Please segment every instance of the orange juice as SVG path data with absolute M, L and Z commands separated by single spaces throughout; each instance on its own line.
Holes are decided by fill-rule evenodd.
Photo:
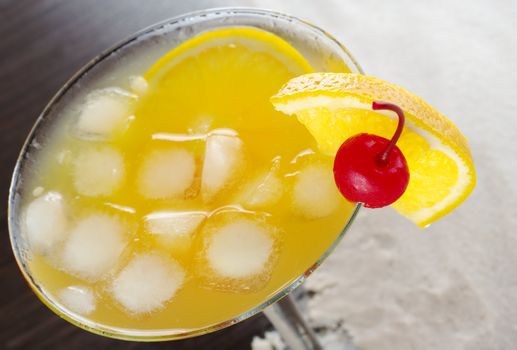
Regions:
M 346 223 L 352 209 L 339 195 L 333 182 L 331 158 L 319 153 L 315 141 L 297 120 L 275 112 L 268 99 L 289 79 L 312 70 L 306 59 L 286 42 L 272 34 L 253 28 L 230 28 L 203 33 L 177 47 L 153 64 L 143 75 L 122 77 L 111 86 L 87 92 L 52 133 L 52 139 L 35 165 L 37 170 L 27 184 L 23 199 L 23 233 L 29 244 L 29 264 L 32 275 L 57 304 L 69 312 L 102 328 L 131 332 L 187 332 L 229 320 L 256 307 L 301 275 L 326 251 Z

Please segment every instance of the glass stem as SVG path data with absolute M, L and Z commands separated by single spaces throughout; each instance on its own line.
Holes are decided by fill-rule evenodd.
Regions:
M 314 333 L 309 327 L 303 318 L 294 301 L 290 294 L 279 301 L 265 309 L 263 312 L 270 321 L 281 336 L 290 350 L 322 350 L 322 347 L 319 343 Z

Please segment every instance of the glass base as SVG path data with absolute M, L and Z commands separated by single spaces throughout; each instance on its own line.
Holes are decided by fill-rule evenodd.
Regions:
M 301 315 L 291 295 L 288 295 L 263 311 L 266 316 L 274 326 L 290 349 L 295 350 L 321 350 L 323 349 L 321 345 L 318 341 L 313 331 L 309 327 Z

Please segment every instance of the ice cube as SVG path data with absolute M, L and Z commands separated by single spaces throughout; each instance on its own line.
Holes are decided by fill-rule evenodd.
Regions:
M 299 172 L 296 177 L 293 189 L 293 206 L 296 212 L 305 217 L 311 219 L 321 218 L 332 214 L 339 206 L 342 200 L 335 183 L 331 167 L 323 165 L 314 164 L 306 167 Z
M 82 286 L 68 286 L 60 291 L 58 294 L 58 298 L 63 304 L 67 308 L 76 313 L 83 315 L 87 315 L 93 312 L 96 307 L 96 303 L 94 294 L 90 288 Z
M 189 134 L 200 135 L 207 134 L 209 131 L 214 122 L 214 118 L 212 116 L 204 114 L 202 114 L 193 118 L 191 125 L 191 126 L 188 130 Z
M 157 242 L 163 247 L 175 254 L 182 254 L 187 253 L 191 246 L 194 234 L 199 227 L 207 218 L 208 214 L 204 212 L 187 212 L 163 211 L 149 214 L 144 217 L 144 231 L 155 236 Z
M 148 84 L 146 80 L 143 76 L 132 76 L 129 78 L 129 82 L 131 90 L 137 95 L 141 96 L 145 94 L 148 88 Z
M 114 298 L 126 309 L 131 313 L 139 314 L 142 313 L 148 313 L 163 307 L 166 302 L 173 298 L 178 289 L 181 287 L 185 278 L 185 273 L 181 266 L 175 261 L 156 253 L 140 254 L 133 258 L 123 270 L 118 275 L 113 281 L 111 288 Z
M 269 259 L 272 254 L 274 241 L 266 227 L 248 219 L 241 219 L 218 228 L 209 239 L 206 250 L 206 258 L 211 268 L 219 275 L 223 277 L 238 279 L 250 277 L 259 274 L 265 270 Z
M 203 197 L 207 200 L 211 200 L 216 194 L 226 187 L 238 177 L 242 169 L 244 157 L 243 152 L 243 144 L 240 138 L 225 131 L 221 132 L 215 130 L 209 136 L 206 142 L 205 155 L 202 173 L 202 180 L 201 189 Z
M 27 206 L 24 217 L 24 226 L 30 248 L 37 252 L 43 253 L 48 251 L 57 243 L 61 241 L 65 238 L 68 223 L 65 205 L 63 197 L 58 192 L 49 192 L 35 199 Z
M 127 225 L 118 218 L 104 214 L 93 214 L 80 220 L 72 230 L 67 240 L 64 245 L 61 260 L 62 267 L 67 271 L 81 278 L 92 281 L 96 281 L 102 279 L 116 264 L 127 243 Z
M 179 197 L 184 196 L 187 189 L 193 185 L 196 167 L 196 163 L 193 154 L 183 149 L 172 149 L 170 150 L 156 150 L 147 155 L 142 164 L 139 171 L 138 184 L 139 193 L 147 198 L 156 199 Z
M 160 212 L 155 212 L 145 216 L 145 231 L 148 233 L 165 235 L 180 236 L 191 235 L 207 217 L 207 213 L 203 212 L 191 212 L 164 211 Z
M 99 137 L 108 137 L 115 129 L 123 127 L 126 120 L 132 116 L 132 112 L 133 106 L 136 100 L 136 96 L 124 90 L 117 88 L 107 88 L 94 91 L 87 96 L 85 101 L 80 110 L 77 123 L 77 129 L 81 135 Z
M 56 156 L 56 159 L 59 164 L 64 164 L 69 162 L 72 156 L 72 152 L 69 150 L 63 150 L 59 152 L 58 152 Z
M 43 194 L 45 189 L 41 186 L 37 186 L 37 187 L 33 189 L 32 193 L 34 197 L 38 197 L 42 195 Z
M 253 209 L 259 209 L 276 204 L 281 198 L 284 192 L 284 185 L 281 178 L 278 174 L 279 162 L 274 162 L 273 167 L 268 171 L 263 172 L 254 178 L 251 182 L 246 185 L 242 195 L 242 204 L 247 207 Z
M 87 196 L 108 196 L 118 189 L 124 178 L 125 169 L 123 157 L 119 152 L 112 148 L 108 147 L 102 147 L 98 148 L 82 150 L 74 161 L 74 185 L 78 193 Z

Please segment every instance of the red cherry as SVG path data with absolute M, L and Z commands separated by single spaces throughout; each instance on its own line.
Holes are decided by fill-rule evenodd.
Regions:
M 374 208 L 384 207 L 396 201 L 406 190 L 409 180 L 409 172 L 406 160 L 399 148 L 395 145 L 402 132 L 404 123 L 404 116 L 402 110 L 394 104 L 374 101 L 372 105 L 373 110 L 386 109 L 395 111 L 399 117 L 398 127 L 391 140 L 375 135 L 363 133 L 353 136 L 345 141 L 338 150 L 334 162 L 334 177 L 338 188 L 345 198 L 351 201 L 364 203 L 365 207 Z

